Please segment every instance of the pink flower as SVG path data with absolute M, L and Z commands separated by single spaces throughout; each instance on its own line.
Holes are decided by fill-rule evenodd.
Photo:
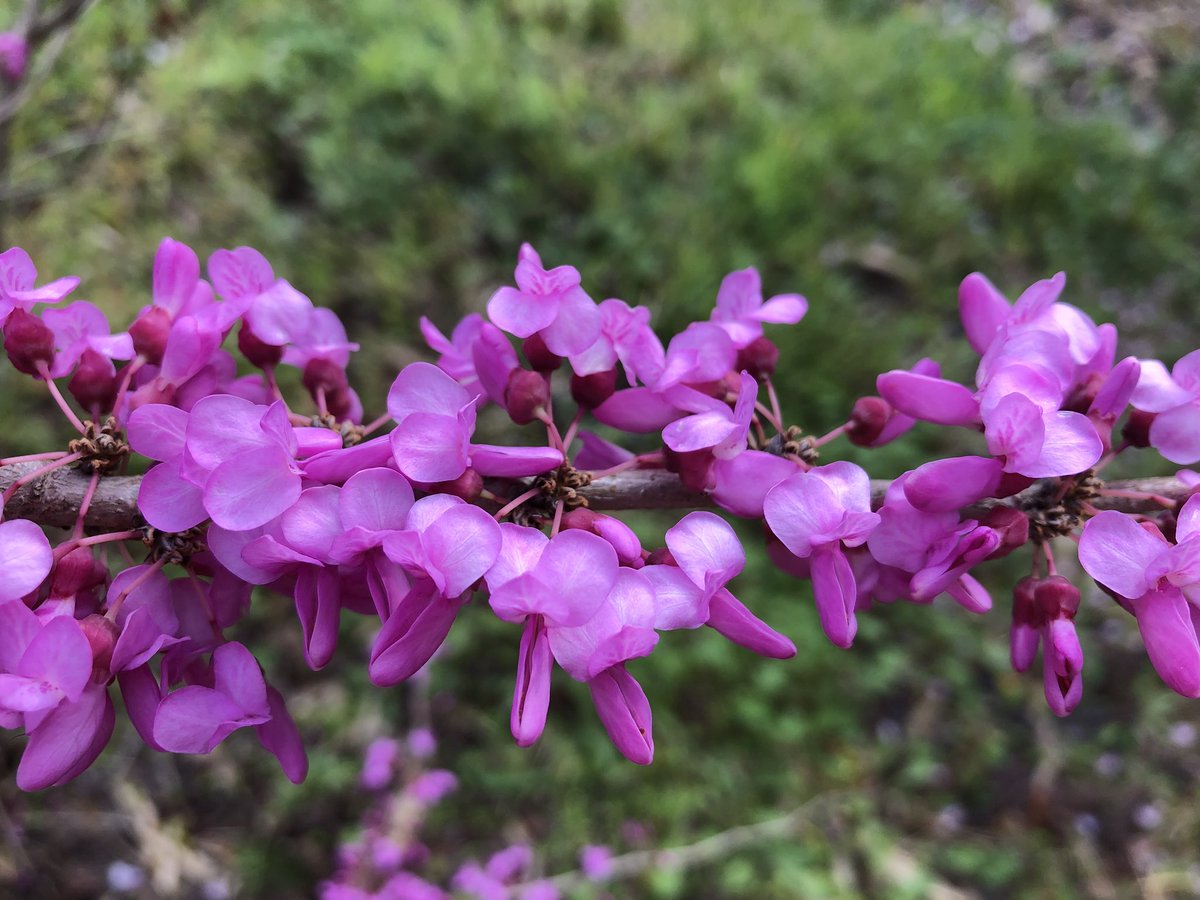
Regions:
M 737 349 L 745 347 L 763 334 L 762 322 L 793 324 L 799 322 L 808 311 L 807 299 L 797 294 L 778 295 L 763 303 L 761 278 L 755 267 L 729 273 L 722 281 L 711 319 L 728 333 Z
M 490 320 L 508 333 L 524 338 L 539 334 L 548 349 L 559 356 L 570 356 L 584 351 L 594 343 L 600 332 L 601 322 L 600 313 L 595 304 L 580 286 L 579 270 L 568 265 L 549 270 L 544 269 L 540 257 L 530 244 L 521 247 L 515 272 L 517 287 L 501 287 L 489 300 L 487 308 Z
M 64 277 L 38 288 L 34 287 L 38 273 L 28 254 L 20 247 L 14 247 L 0 254 L 0 326 L 5 321 L 12 310 L 18 308 L 28 311 L 37 303 L 58 303 L 79 285 L 78 277 Z
M 72 374 L 84 353 L 89 349 L 109 359 L 127 360 L 134 356 L 133 342 L 127 333 L 112 335 L 107 318 L 101 310 L 86 301 L 77 301 L 59 309 L 47 309 L 42 314 L 42 319 L 55 335 L 55 360 L 50 369 L 50 376 L 56 378 Z
M 14 31 L 0 32 L 0 75 L 13 84 L 22 80 L 26 71 L 28 52 L 27 44 L 23 36 Z
M 1180 464 L 1189 464 L 1200 460 L 1200 350 L 1196 350 L 1179 359 L 1169 374 L 1159 360 L 1141 360 L 1139 379 L 1131 400 L 1133 407 L 1148 412 L 1157 413 L 1150 427 L 1149 442 L 1165 459 Z
M 824 633 L 838 646 L 847 647 L 852 643 L 857 627 L 855 612 L 857 593 L 855 577 L 844 550 L 864 544 L 880 521 L 880 516 L 870 510 L 870 486 L 868 477 L 862 469 L 848 462 L 838 462 L 793 475 L 777 485 L 765 496 L 764 507 L 766 522 L 792 555 L 809 560 L 817 609 Z

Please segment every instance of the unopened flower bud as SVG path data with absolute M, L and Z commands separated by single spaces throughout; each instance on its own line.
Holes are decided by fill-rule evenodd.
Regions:
M 90 548 L 80 547 L 71 551 L 56 562 L 50 576 L 50 589 L 49 596 L 55 598 L 68 598 L 106 583 L 109 570 L 93 556 Z
M 1001 476 L 999 485 L 992 496 L 1001 499 L 1018 494 L 1032 485 L 1036 479 L 1016 473 L 1004 472 Z
M 883 398 L 876 396 L 866 396 L 858 399 L 855 403 L 850 416 L 846 424 L 845 433 L 850 441 L 857 446 L 867 447 L 872 445 L 879 437 L 894 413 L 893 407 Z
M 350 419 L 355 408 L 354 396 L 347 385 L 326 393 L 326 408 L 329 414 L 338 420 Z
M 109 677 L 109 669 L 115 644 L 119 636 L 118 628 L 111 620 L 102 615 L 92 614 L 78 622 L 79 627 L 91 647 L 93 659 L 93 680 L 103 684 Z
M 746 371 L 755 379 L 762 382 L 774 374 L 779 358 L 779 349 L 772 341 L 764 336 L 760 336 L 746 346 L 739 350 L 735 366 L 736 371 Z
M 531 367 L 536 371 L 544 373 L 554 371 L 562 365 L 563 357 L 553 353 L 546 346 L 544 341 L 539 333 L 535 333 L 523 342 L 522 350 Z
M 712 485 L 712 477 L 715 459 L 711 451 L 707 449 L 684 452 L 677 452 L 664 445 L 662 450 L 664 466 L 667 470 L 678 475 L 682 484 L 689 490 L 699 492 L 707 491 Z
M 1132 446 L 1138 448 L 1146 448 L 1150 446 L 1149 430 L 1157 414 L 1133 408 L 1122 430 L 1122 436 Z
M 992 507 L 982 518 L 981 524 L 994 530 L 1000 537 L 1000 544 L 986 559 L 998 559 L 1008 555 L 1027 542 L 1029 534 L 1029 521 L 1027 516 L 1019 510 L 1006 505 Z
M 37 317 L 20 308 L 15 308 L 10 313 L 4 324 L 4 347 L 15 369 L 25 374 L 37 376 L 39 362 L 49 367 L 54 361 L 55 338 L 53 332 Z
M 171 327 L 171 316 L 168 310 L 162 307 L 152 306 L 141 313 L 129 328 L 129 332 L 136 353 L 144 358 L 150 365 L 161 365 Z
M 67 384 L 68 390 L 79 404 L 86 410 L 110 410 L 115 405 L 118 382 L 116 370 L 109 359 L 91 348 L 83 350 L 77 369 Z
M 330 395 L 338 391 L 347 389 L 348 385 L 344 369 L 328 359 L 317 357 L 310 360 L 305 367 L 302 377 L 302 382 L 304 386 L 315 399 L 318 390 L 324 390 L 328 401 Z
M 240 352 L 251 364 L 259 368 L 264 369 L 278 365 L 282 358 L 284 350 L 283 346 L 278 346 L 266 343 L 256 336 L 244 321 L 238 331 L 237 344 Z
M 479 497 L 483 489 L 484 484 L 482 476 L 473 468 L 467 468 L 459 477 L 453 480 L 435 483 L 428 486 L 428 492 L 449 494 L 468 502 L 472 502 Z
M 650 552 L 645 562 L 647 566 L 654 565 L 665 565 L 676 566 L 678 565 L 671 552 L 668 548 L 659 548 Z
M 571 395 L 578 405 L 586 409 L 593 409 L 599 406 L 615 392 L 616 382 L 616 369 L 611 369 L 606 371 L 595 373 L 585 376 L 573 375 L 570 384 Z
M 1097 372 L 1091 372 L 1082 383 L 1077 384 L 1070 394 L 1065 398 L 1061 406 L 1062 410 L 1082 413 L 1087 413 L 1105 381 L 1105 377 Z
M 1066 577 L 1059 575 L 1053 575 L 1041 581 L 1035 588 L 1034 596 L 1043 616 L 1047 621 L 1060 618 L 1073 619 L 1079 607 L 1081 594 L 1079 590 Z
M 1044 622 L 1041 611 L 1035 599 L 1035 592 L 1040 580 L 1032 576 L 1027 576 L 1019 581 L 1014 588 L 1013 595 L 1012 623 L 1010 633 L 1010 659 L 1013 669 L 1018 672 L 1024 672 L 1030 667 L 1037 653 L 1040 630 Z
M 630 527 L 618 519 L 581 507 L 567 513 L 563 516 L 562 527 L 588 531 L 604 539 L 614 548 L 621 564 L 640 568 L 642 564 L 642 547 L 636 535 Z
M 519 425 L 528 424 L 538 418 L 538 412 L 544 412 L 549 402 L 549 389 L 546 378 L 540 373 L 517 367 L 510 372 L 505 393 L 505 408 L 513 422 Z

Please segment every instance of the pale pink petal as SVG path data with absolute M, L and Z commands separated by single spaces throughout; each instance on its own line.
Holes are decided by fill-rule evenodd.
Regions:
M 1194 401 L 1158 414 L 1150 426 L 1150 443 L 1163 457 L 1172 462 L 1185 465 L 1200 461 L 1200 401 Z
M 968 341 L 977 354 L 983 355 L 1009 315 L 1010 308 L 1007 300 L 986 277 L 979 273 L 971 273 L 961 282 L 958 294 L 960 315 Z
M 582 352 L 592 345 L 600 335 L 601 319 L 599 309 L 591 298 L 581 288 L 575 287 L 561 296 L 554 320 L 540 331 L 547 348 L 553 353 L 565 357 Z
M 138 509 L 149 524 L 165 532 L 181 532 L 187 530 L 210 518 L 203 502 L 203 490 L 191 482 L 183 479 L 179 470 L 179 459 L 175 458 L 152 467 L 144 476 L 139 486 L 138 499 Z
M 208 260 L 208 275 L 217 291 L 225 298 L 232 299 L 259 294 L 276 280 L 271 266 L 262 254 L 252 248 L 243 246 L 233 250 L 221 249 L 214 252 Z
M 246 647 L 239 643 L 229 642 L 216 648 L 212 655 L 215 689 L 234 700 L 245 713 L 265 719 L 270 715 L 264 678 L 258 662 Z
M 794 324 L 800 321 L 807 313 L 808 305 L 806 298 L 797 294 L 781 294 L 771 298 L 764 303 L 761 308 L 751 314 L 752 318 L 762 322 L 785 324 Z
M 455 479 L 465 471 L 470 461 L 469 431 L 462 429 L 457 418 L 432 413 L 417 412 L 408 415 L 389 435 L 392 452 L 397 468 L 406 476 L 416 481 L 431 483 Z
M 279 446 L 269 446 L 240 454 L 216 467 L 204 486 L 204 505 L 216 525 L 232 530 L 249 530 L 265 524 L 281 514 L 297 501 L 301 492 L 301 479 L 289 469 L 290 458 Z
M 1025 290 L 1015 302 L 1012 309 L 1012 318 L 1014 322 L 1021 323 L 1031 322 L 1048 311 L 1057 300 L 1065 286 L 1066 278 L 1065 273 L 1059 271 L 1051 278 L 1037 281 Z
M 0 584 L 0 602 L 19 599 L 37 588 L 50 572 L 52 561 L 52 552 L 47 538 L 40 528 L 32 522 L 24 519 L 14 519 L 0 522 L 0 572 L 4 572 Z
M 711 598 L 680 569 L 669 565 L 651 565 L 639 570 L 649 581 L 654 590 L 655 617 L 653 625 L 656 630 L 670 630 L 698 628 L 709 620 L 711 612 Z
M 222 693 L 206 687 L 193 685 L 182 688 L 170 694 L 161 701 L 156 712 L 153 728 L 153 740 L 165 751 L 183 753 L 208 753 L 236 728 L 251 724 L 261 724 L 262 718 L 248 716 L 234 700 Z M 241 721 L 252 717 L 258 721 Z
M 675 452 L 690 452 L 715 447 L 737 432 L 737 425 L 733 422 L 731 412 L 727 408 L 722 412 L 712 412 L 689 416 L 670 423 L 663 431 L 663 442 Z
M 1179 544 L 1183 544 L 1187 540 L 1200 532 L 1200 494 L 1191 494 L 1177 514 L 1176 539 Z
M 502 538 L 500 528 L 491 515 L 478 507 L 467 504 L 460 504 L 447 510 L 422 533 L 422 544 L 429 562 L 442 575 L 442 585 L 447 597 L 457 597 L 482 578 L 494 564 L 501 549 Z
M 767 494 L 764 503 L 765 517 L 773 532 L 795 556 L 806 558 L 820 545 L 840 538 L 834 537 L 843 523 L 845 512 L 838 502 L 834 490 L 820 478 L 800 471 L 780 483 Z
M 394 470 L 386 468 L 369 468 L 361 471 L 346 481 L 340 495 L 339 504 L 341 520 L 346 527 L 358 526 L 371 531 L 390 531 L 403 529 L 409 512 L 414 502 L 414 494 L 411 486 L 403 476 Z
M 614 745 L 627 758 L 638 765 L 648 765 L 653 759 L 652 717 L 650 705 L 640 684 L 620 666 L 613 666 L 589 682 L 592 698 L 599 717 Z
M 387 405 L 389 414 L 398 422 L 415 413 L 431 413 L 452 417 L 473 399 L 462 386 L 441 369 L 431 363 L 417 362 L 404 367 L 397 376 L 389 390 Z
M 293 549 L 306 556 L 328 562 L 334 540 L 343 533 L 343 523 L 339 514 L 340 490 L 332 486 L 318 486 L 302 490 L 298 500 L 287 509 L 279 522 L 284 542 Z
M 301 467 L 306 478 L 329 484 L 342 484 L 358 471 L 367 468 L 385 466 L 392 457 L 390 435 L 386 434 L 343 449 L 327 451 L 303 461 Z
M 230 457 L 245 451 L 272 445 L 273 441 L 260 427 L 265 408 L 235 396 L 217 394 L 202 398 L 193 406 L 187 423 L 186 442 L 188 456 L 200 469 L 211 470 Z
M 48 715 L 31 733 L 16 774 L 17 786 L 26 791 L 40 790 L 75 778 L 94 761 L 107 744 L 115 725 L 115 710 L 104 685 L 94 685 L 82 694 L 78 702 L 63 704 Z
M 704 511 L 695 511 L 687 515 L 665 533 L 665 541 L 678 566 L 694 583 L 710 595 L 742 571 L 745 565 L 745 551 L 731 526 L 717 515 Z
M 1188 390 L 1177 384 L 1161 361 L 1152 359 L 1141 359 L 1138 382 L 1131 399 L 1131 403 L 1135 408 L 1149 412 L 1162 412 L 1189 402 L 1200 392 Z
M 1045 430 L 1041 451 L 1036 460 L 1024 465 L 1018 470 L 1021 474 L 1034 478 L 1063 476 L 1083 472 L 1098 462 L 1103 454 L 1103 444 L 1091 420 L 1079 413 L 1069 412 L 1057 412 L 1044 418 Z
M 181 409 L 163 404 L 148 404 L 138 408 L 129 416 L 126 425 L 129 442 L 136 452 L 151 459 L 163 461 L 179 456 L 183 451 L 189 414 Z
M 494 563 L 486 574 L 486 580 L 489 590 L 495 590 L 505 583 L 523 574 L 532 571 L 548 543 L 548 539 L 545 534 L 538 530 L 506 522 L 499 525 L 501 537 L 501 548 Z
M 69 616 L 58 616 L 48 622 L 28 645 L 15 674 L 44 682 L 57 688 L 70 704 L 78 700 L 90 678 L 92 670 L 92 649 L 77 622 Z
M 496 291 L 487 304 L 488 318 L 496 325 L 505 331 L 518 337 L 526 338 L 550 325 L 554 320 L 559 308 L 558 297 L 524 293 L 512 287 L 506 286 Z
M 877 388 L 881 396 L 899 411 L 920 420 L 946 425 L 973 425 L 979 422 L 979 405 L 973 393 L 961 384 L 904 370 L 892 370 L 877 377 Z
M 1147 582 L 1146 574 L 1154 560 L 1168 548 L 1165 540 L 1156 538 L 1129 516 L 1109 509 L 1086 521 L 1079 543 L 1079 563 L 1092 578 L 1124 597 L 1132 599 L 1139 597 L 1151 587 Z
M 1188 391 L 1194 396 L 1200 396 L 1200 350 L 1194 350 L 1179 359 L 1172 369 L 1172 378 L 1179 386 Z

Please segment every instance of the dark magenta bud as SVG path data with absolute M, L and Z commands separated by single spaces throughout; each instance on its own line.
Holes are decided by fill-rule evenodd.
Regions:
M 1034 597 L 1043 617 L 1047 621 L 1060 618 L 1073 619 L 1079 607 L 1081 595 L 1079 590 L 1066 578 L 1060 575 L 1053 575 L 1040 581 L 1034 591 Z
M 538 418 L 538 412 L 544 412 L 549 403 L 549 389 L 546 378 L 540 373 L 517 367 L 509 373 L 508 382 L 505 391 L 505 408 L 513 422 L 519 425 L 528 424 Z
M 163 307 L 151 306 L 138 316 L 129 329 L 135 352 L 152 365 L 160 365 L 164 354 L 172 322 L 170 312 Z
M 1026 576 L 1017 582 L 1013 591 L 1013 623 L 1039 628 L 1044 624 L 1044 616 L 1036 600 L 1036 590 L 1041 582 L 1040 578 L 1033 576 Z
M 652 551 L 646 559 L 646 565 L 664 565 L 677 566 L 677 562 L 668 548 L 660 548 Z
M 1106 377 L 1097 372 L 1092 372 L 1082 383 L 1077 385 L 1065 399 L 1061 407 L 1064 410 L 1086 414 L 1103 385 Z
M 553 353 L 546 346 L 540 334 L 536 332 L 523 342 L 522 350 L 528 362 L 535 371 L 544 373 L 554 371 L 562 365 L 563 357 Z
M 1040 631 L 1044 624 L 1044 619 L 1035 598 L 1035 592 L 1040 580 L 1032 576 L 1027 576 L 1018 582 L 1014 588 L 1013 595 L 1012 623 L 1010 631 L 1010 659 L 1013 669 L 1018 672 L 1024 672 L 1029 668 L 1037 654 Z
M 305 367 L 302 377 L 302 382 L 304 386 L 315 399 L 319 390 L 323 390 L 326 395 L 327 405 L 331 396 L 339 391 L 345 391 L 349 388 L 345 372 L 342 368 L 332 361 L 318 357 L 310 360 Z
M 777 346 L 769 339 L 764 336 L 760 336 L 746 346 L 739 350 L 735 366 L 738 372 L 745 370 L 758 381 L 762 382 L 774 374 L 780 354 Z
M 49 366 L 53 363 L 54 357 L 55 340 L 53 332 L 37 317 L 20 308 L 15 308 L 10 313 L 4 324 L 4 346 L 13 365 L 17 370 L 25 374 L 37 376 L 39 363 Z
M 1000 544 L 986 559 L 998 559 L 1008 555 L 1027 542 L 1029 534 L 1029 521 L 1027 516 L 1021 511 L 1009 506 L 1003 505 L 993 507 L 982 517 L 981 524 L 991 528 L 1000 535 Z
M 1154 413 L 1133 409 L 1122 429 L 1122 436 L 1132 446 L 1138 448 L 1146 448 L 1150 446 L 1149 430 L 1156 417 Z
M 250 329 L 244 321 L 238 332 L 237 343 L 240 353 L 253 365 L 262 369 L 277 366 L 283 357 L 284 348 L 263 342 Z
M 88 347 L 83 353 L 77 368 L 67 385 L 68 390 L 79 404 L 86 410 L 109 410 L 114 407 L 119 383 L 117 373 L 111 361 L 107 357 Z
M 68 553 L 56 562 L 50 576 L 50 596 L 56 598 L 67 598 L 107 583 L 108 569 L 93 556 L 90 548 L 80 547 Z
M 110 676 L 109 669 L 119 632 L 116 625 L 104 615 L 92 614 L 78 622 L 79 627 L 91 647 L 93 658 L 93 680 L 99 683 L 106 683 Z
M 850 416 L 846 424 L 845 433 L 850 441 L 857 446 L 869 447 L 878 439 L 894 413 L 893 407 L 883 398 L 876 396 L 866 396 L 858 399 L 855 403 Z
M 1035 479 L 1015 473 L 1004 472 L 1001 476 L 998 488 L 992 495 L 996 498 L 1005 498 L 1019 493 L 1034 484 Z
M 682 484 L 689 490 L 696 492 L 707 491 L 712 485 L 712 471 L 716 461 L 709 449 L 685 452 L 677 452 L 664 445 L 662 450 L 664 467 L 669 471 L 678 475 Z
M 593 409 L 599 406 L 615 392 L 617 375 L 615 368 L 605 371 L 591 374 L 586 376 L 572 375 L 570 385 L 571 395 L 578 405 L 586 409 Z
M 449 494 L 471 503 L 480 496 L 484 486 L 483 478 L 474 468 L 467 468 L 459 477 L 453 480 L 435 483 L 428 486 L 428 492 Z

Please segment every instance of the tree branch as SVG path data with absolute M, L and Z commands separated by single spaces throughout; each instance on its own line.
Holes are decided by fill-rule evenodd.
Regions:
M 673 474 L 660 470 L 632 470 L 601 478 L 578 492 L 588 499 L 589 507 L 598 511 L 711 508 L 715 505 L 708 496 L 686 490 Z M 6 518 L 26 518 L 46 526 L 72 527 L 89 481 L 88 476 L 74 469 L 65 468 L 53 471 L 21 488 L 14 494 L 4 511 Z M 126 530 L 142 523 L 136 505 L 140 476 L 107 476 L 101 479 L 85 520 L 87 527 L 109 530 Z M 1156 495 L 1178 502 L 1187 498 L 1191 489 L 1171 476 L 1105 483 L 1108 489 Z M 1133 513 L 1161 512 L 1164 507 L 1153 499 L 1127 496 L 1101 496 L 1092 501 L 1097 508 Z M 23 462 L 0 467 L 0 492 L 4 491 L 17 479 L 45 465 L 40 462 Z M 966 515 L 977 515 L 994 505 L 1012 505 L 1037 490 L 1037 485 L 1013 498 L 985 502 L 963 510 Z M 886 480 L 872 480 L 872 506 L 878 508 L 890 483 Z

